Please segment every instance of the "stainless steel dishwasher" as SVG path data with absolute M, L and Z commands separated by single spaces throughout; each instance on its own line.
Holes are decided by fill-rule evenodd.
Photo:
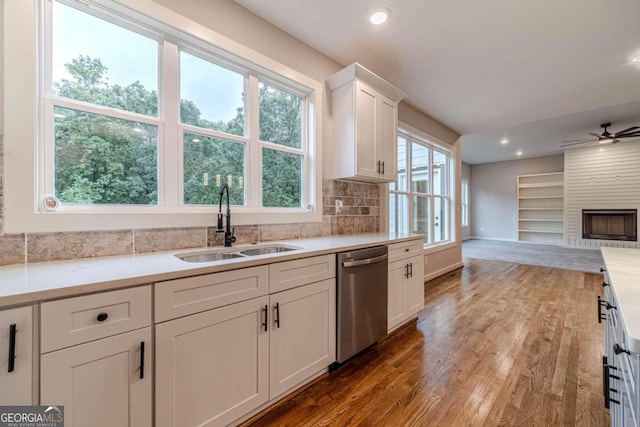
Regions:
M 373 344 L 386 335 L 387 331 L 387 309 L 388 251 L 386 246 L 380 246 L 337 254 L 338 273 L 337 278 L 337 364 L 341 363 Z

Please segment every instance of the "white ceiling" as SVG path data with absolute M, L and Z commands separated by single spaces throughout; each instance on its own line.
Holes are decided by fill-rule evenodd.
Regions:
M 599 131 L 599 123 L 611 120 L 614 124 L 609 131 L 621 130 L 620 122 L 640 121 L 640 63 L 629 63 L 640 51 L 640 0 L 585 1 L 581 0 L 489 0 L 485 1 L 469 0 L 296 0 L 234 0 L 239 4 L 344 65 L 357 61 L 408 93 L 407 102 L 463 135 L 463 160 L 473 164 L 514 159 L 516 147 L 522 148 L 525 157 L 557 153 L 562 140 L 588 136 L 587 132 Z M 380 27 L 368 23 L 369 11 L 381 6 L 391 9 L 391 19 Z M 506 150 L 498 141 L 507 134 L 512 142 Z

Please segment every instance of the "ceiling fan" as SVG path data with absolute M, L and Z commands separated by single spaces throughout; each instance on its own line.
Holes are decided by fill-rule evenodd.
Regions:
M 640 137 L 640 126 L 633 126 L 618 132 L 612 133 L 606 129 L 611 126 L 611 123 L 600 124 L 604 131 L 600 134 L 593 132 L 588 133 L 595 138 L 562 141 L 564 144 L 560 147 L 565 147 L 583 144 L 589 145 L 591 143 L 597 142 L 601 144 L 613 143 L 617 143 L 625 138 Z

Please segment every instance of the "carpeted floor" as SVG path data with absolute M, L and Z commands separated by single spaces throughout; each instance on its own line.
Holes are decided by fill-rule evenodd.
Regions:
M 496 241 L 475 239 L 462 242 L 462 258 L 468 258 L 485 259 L 509 262 L 522 264 L 535 265 L 591 272 L 599 272 L 600 267 L 604 266 L 600 250 L 567 248 L 562 246 L 544 245 L 515 242 Z

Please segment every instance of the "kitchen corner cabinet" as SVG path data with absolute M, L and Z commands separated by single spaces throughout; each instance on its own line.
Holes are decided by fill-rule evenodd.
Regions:
M 34 403 L 32 398 L 33 382 L 33 341 L 32 306 L 0 311 L 0 405 L 30 405 Z
M 372 182 L 394 182 L 397 177 L 397 146 L 396 142 L 398 102 L 407 95 L 357 63 L 355 63 L 328 78 L 327 82 L 332 92 L 332 107 L 333 135 L 329 159 L 325 163 L 327 177 L 335 179 L 346 178 Z
M 424 259 L 422 251 L 422 241 L 412 241 L 408 242 L 389 245 L 388 290 L 388 332 L 391 332 L 410 320 L 424 307 Z
M 42 303 L 40 307 L 41 329 L 40 384 L 40 405 L 63 405 L 65 410 L 65 427 L 152 426 L 152 408 L 153 348 L 151 326 L 151 286 L 139 287 Z

